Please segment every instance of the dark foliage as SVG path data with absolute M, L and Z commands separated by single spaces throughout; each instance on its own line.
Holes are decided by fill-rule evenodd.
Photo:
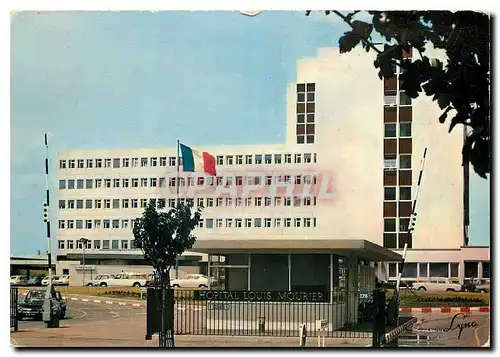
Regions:
M 483 178 L 490 173 L 491 161 L 491 149 L 490 140 L 491 130 L 490 119 L 491 115 L 490 100 L 491 25 L 490 16 L 484 13 L 469 11 L 368 11 L 372 19 L 368 22 L 352 20 L 358 11 L 344 15 L 337 11 L 325 11 L 326 16 L 333 13 L 343 19 L 352 29 L 339 38 L 340 53 L 349 52 L 360 43 L 367 52 L 372 50 L 378 53 L 373 65 L 379 70 L 378 77 L 387 79 L 394 76 L 396 65 L 401 68 L 401 88 L 410 98 L 416 98 L 423 93 L 435 100 L 443 112 L 438 119 L 442 124 L 447 120 L 449 113 L 453 115 L 449 121 L 449 132 L 458 124 L 466 125 L 469 129 L 462 149 L 463 165 L 471 164 L 478 175 Z M 432 43 L 435 48 L 445 50 L 448 64 L 427 56 L 425 47 L 426 43 Z M 371 37 L 374 31 L 387 42 L 382 47 L 374 46 Z M 413 61 L 403 61 L 403 51 L 409 53 L 413 47 Z

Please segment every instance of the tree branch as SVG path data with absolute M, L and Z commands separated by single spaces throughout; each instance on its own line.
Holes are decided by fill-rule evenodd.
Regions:
M 352 24 L 350 18 L 349 18 L 346 16 L 345 16 L 338 11 L 334 10 L 331 11 L 336 14 L 338 16 L 345 22 L 354 30 L 355 28 Z M 374 44 L 367 40 L 362 40 L 362 41 L 376 52 L 379 54 L 383 53 L 374 45 Z

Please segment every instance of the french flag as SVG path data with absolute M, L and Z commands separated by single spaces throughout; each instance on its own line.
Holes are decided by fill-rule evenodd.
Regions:
M 201 152 L 194 150 L 186 145 L 180 144 L 180 148 L 182 156 L 183 166 L 183 172 L 204 172 L 212 176 L 216 176 L 216 162 L 215 157 L 206 152 Z

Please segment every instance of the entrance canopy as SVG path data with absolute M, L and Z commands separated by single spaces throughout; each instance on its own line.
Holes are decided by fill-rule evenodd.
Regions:
M 298 254 L 302 253 L 317 254 L 333 253 L 338 254 L 353 254 L 362 259 L 369 261 L 388 261 L 395 262 L 403 260 L 401 255 L 369 241 L 360 239 L 326 239 L 322 238 L 280 239 L 255 239 L 251 238 L 246 240 L 232 239 L 201 239 L 196 241 L 191 251 L 196 252 L 209 254 L 260 253 L 277 253 Z

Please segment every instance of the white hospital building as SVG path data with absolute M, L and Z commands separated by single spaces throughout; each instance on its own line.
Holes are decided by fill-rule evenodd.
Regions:
M 298 59 L 296 82 L 282 86 L 287 93 L 286 116 L 282 119 L 286 129 L 285 143 L 248 146 L 224 146 L 204 147 L 188 142 L 183 143 L 197 150 L 209 152 L 217 158 L 217 176 L 213 178 L 202 174 L 181 172 L 177 183 L 175 142 L 165 148 L 143 149 L 70 150 L 58 152 L 57 235 L 57 273 L 80 274 L 83 248 L 78 239 L 84 237 L 90 240 L 85 250 L 87 275 L 125 270 L 151 271 L 142 258 L 142 252 L 134 247 L 132 229 L 133 219 L 140 216 L 147 201 L 154 200 L 159 208 L 175 205 L 177 185 L 182 199 L 193 196 L 195 204 L 204 206 L 202 220 L 195 232 L 198 240 L 190 253 L 185 255 L 180 262 L 181 272 L 206 270 L 207 254 L 226 257 L 225 264 L 233 269 L 233 286 L 239 288 L 264 289 L 259 278 L 263 274 L 275 283 L 284 275 L 282 289 L 303 285 L 322 285 L 303 273 L 296 277 L 292 271 L 330 269 L 330 287 L 339 282 L 331 268 L 357 257 L 355 263 L 375 261 L 377 274 L 384 280 L 394 280 L 398 272 L 396 253 L 402 254 L 402 243 L 407 231 L 423 153 L 428 148 L 419 194 L 415 229 L 409 240 L 407 264 L 403 277 L 409 280 L 433 277 L 489 277 L 489 247 L 466 247 L 467 226 L 464 193 L 464 175 L 461 161 L 462 131 L 458 127 L 448 134 L 448 124 L 439 124 L 440 108 L 425 95 L 413 101 L 399 90 L 398 77 L 383 81 L 378 78 L 372 55 L 358 49 L 342 56 L 337 48 L 320 48 L 315 57 Z M 210 258 L 211 269 L 216 269 L 223 260 Z M 265 259 L 266 254 L 272 254 L 273 259 Z

